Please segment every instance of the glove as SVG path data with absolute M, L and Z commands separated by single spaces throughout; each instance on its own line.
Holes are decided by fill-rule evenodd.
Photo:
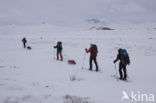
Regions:
M 87 51 L 87 48 L 85 48 L 85 51 Z
M 115 59 L 113 62 L 116 63 Z

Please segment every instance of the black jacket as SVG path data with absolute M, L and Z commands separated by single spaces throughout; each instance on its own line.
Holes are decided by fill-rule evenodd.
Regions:
M 123 54 L 118 53 L 117 57 L 114 61 L 114 63 L 118 61 L 119 59 L 121 64 L 122 63 L 124 65 L 126 65 L 130 63 L 129 57 L 128 55 L 126 59 L 121 55 Z
M 24 43 L 26 43 L 27 42 L 26 38 L 23 38 L 22 41 Z

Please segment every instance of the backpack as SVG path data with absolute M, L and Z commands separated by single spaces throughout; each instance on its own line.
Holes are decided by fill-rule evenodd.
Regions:
M 126 64 L 124 65 L 130 64 L 130 61 L 129 56 L 126 50 L 127 49 L 122 49 L 121 54 L 121 60 L 122 64 Z
M 58 49 L 61 49 L 62 51 L 62 42 L 60 41 L 56 43 L 58 44 L 57 45 Z
M 96 57 L 97 55 L 97 46 L 94 44 L 92 44 L 91 47 L 90 51 L 91 49 L 91 55 L 92 57 Z

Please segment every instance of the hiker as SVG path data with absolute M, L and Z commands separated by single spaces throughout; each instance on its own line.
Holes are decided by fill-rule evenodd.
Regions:
M 62 62 L 63 61 L 62 50 L 63 49 L 62 46 L 62 42 L 60 41 L 56 43 L 58 44 L 57 45 L 53 47 L 56 48 L 57 48 L 57 60 L 59 60 L 59 54 Z
M 119 48 L 118 50 L 118 54 L 116 59 L 114 61 L 115 64 L 118 60 L 120 60 L 119 65 L 119 72 L 120 76 L 119 79 L 122 80 L 127 80 L 127 73 L 126 66 L 130 64 L 130 61 L 129 56 L 126 50 L 124 49 Z M 123 77 L 123 73 L 124 71 L 124 75 Z M 122 73 L 122 71 L 123 71 L 123 72 Z
M 89 70 L 92 70 L 92 61 L 94 61 L 96 67 L 96 71 L 98 71 L 98 65 L 96 60 L 97 54 L 98 53 L 97 46 L 95 44 L 91 44 L 90 50 L 89 48 L 88 50 L 86 49 L 85 48 L 86 52 L 86 53 L 90 53 L 90 58 L 89 62 L 90 66 Z
M 26 48 L 26 45 L 27 41 L 25 37 L 22 39 L 23 45 L 23 47 Z

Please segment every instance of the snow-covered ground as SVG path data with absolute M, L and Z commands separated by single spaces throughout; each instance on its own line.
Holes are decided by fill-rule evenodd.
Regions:
M 112 26 L 113 30 L 106 31 L 98 30 L 90 30 L 86 28 L 81 29 L 73 28 L 58 27 L 46 24 L 45 25 L 17 26 L 13 25 L 0 27 L 0 103 L 125 103 L 129 102 L 125 100 L 121 100 L 122 95 L 123 97 L 122 90 L 129 94 L 133 91 L 141 94 L 143 93 L 156 95 L 156 85 L 155 81 L 156 75 L 156 63 L 155 65 L 156 57 L 156 25 L 150 25 L 116 26 Z M 127 67 L 128 75 L 128 82 L 118 81 L 110 76 L 115 74 L 115 66 L 112 61 L 116 58 L 118 48 L 126 48 L 130 56 L 131 62 L 130 66 Z M 89 54 L 85 54 L 85 48 L 89 48 L 91 43 L 97 44 L 99 52 L 98 54 L 97 61 L 99 66 L 100 72 L 88 71 L 89 65 Z M 56 61 L 56 55 L 53 46 L 56 45 L 57 41 L 62 41 L 63 45 L 63 52 L 64 62 Z M 21 39 L 24 37 L 26 37 L 28 41 L 28 45 L 32 47 L 32 50 L 23 49 Z M 75 65 L 69 65 L 67 62 L 68 59 L 73 59 L 78 63 Z M 116 63 L 117 68 L 119 63 Z M 139 103 L 145 103 L 144 102 L 137 102 Z M 84 65 L 82 64 L 84 59 Z M 84 67 L 82 70 L 82 66 Z

